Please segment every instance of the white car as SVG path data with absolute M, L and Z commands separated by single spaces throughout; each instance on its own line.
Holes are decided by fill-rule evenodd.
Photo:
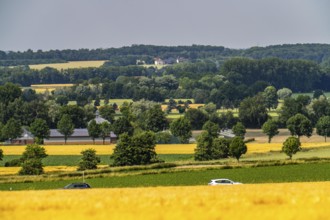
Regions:
M 207 184 L 210 185 L 228 185 L 243 184 L 239 182 L 235 182 L 231 180 L 227 179 L 213 179 Z

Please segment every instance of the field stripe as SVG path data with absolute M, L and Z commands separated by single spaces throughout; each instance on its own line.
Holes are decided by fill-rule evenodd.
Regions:
M 104 189 L 76 190 L 19 191 L 11 192 L 0 192 L 1 220 L 23 219 L 27 220 L 38 219 L 77 219 L 81 220 L 88 219 L 141 219 L 145 220 L 152 219 L 223 219 L 296 219 L 328 219 L 330 212 L 328 208 L 330 201 L 330 182 L 315 182 L 311 183 L 252 184 L 245 184 L 233 186 L 204 186 L 170 187 L 124 188 Z
M 110 145 L 44 145 L 48 155 L 80 155 L 81 151 L 91 148 L 95 149 L 99 155 L 108 155 L 112 154 L 115 146 L 114 144 Z M 194 149 L 196 148 L 196 144 L 157 144 L 156 147 L 156 152 L 159 154 L 194 154 Z M 263 153 L 273 151 L 281 151 L 282 145 L 281 143 L 247 143 L 248 150 L 248 154 L 257 153 Z M 26 146 L 1 146 L 0 148 L 3 149 L 4 155 L 21 155 L 24 151 Z M 302 143 L 302 148 L 307 148 L 330 147 L 330 143 L 323 142 L 321 143 Z

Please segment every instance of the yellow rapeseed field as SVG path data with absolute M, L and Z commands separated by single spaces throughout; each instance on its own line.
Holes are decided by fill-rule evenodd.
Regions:
M 81 155 L 80 152 L 87 149 L 92 148 L 96 150 L 98 155 L 107 155 L 112 154 L 115 146 L 114 144 L 108 145 L 71 145 L 46 145 L 42 146 L 46 149 L 47 154 L 52 155 Z M 196 148 L 196 144 L 160 144 L 156 146 L 156 152 L 159 154 L 190 154 L 194 153 L 194 149 Z M 26 146 L 19 145 L 21 146 L 4 146 L 0 147 L 3 151 L 4 155 L 20 155 L 25 151 Z
M 45 148 L 48 155 L 81 155 L 81 151 L 91 148 L 95 149 L 96 150 L 98 155 L 108 155 L 113 153 L 113 148 L 114 150 L 115 145 L 72 145 L 67 144 L 69 145 L 44 145 L 43 147 Z M 4 155 L 21 155 L 24 151 L 26 147 L 26 146 L 21 145 L 19 146 L 4 146 L 0 147 L 3 151 Z
M 55 90 L 55 89 L 67 87 L 71 87 L 75 84 L 33 84 L 35 85 L 31 85 L 31 89 L 35 90 L 37 94 L 38 93 L 45 93 L 46 91 L 50 92 Z
M 284 143 L 247 143 L 248 152 L 246 153 L 263 153 L 273 151 L 281 151 L 283 144 Z M 301 146 L 303 148 L 310 148 L 325 147 L 330 145 L 329 143 L 325 142 L 321 142 L 319 143 L 302 143 Z
M 196 149 L 196 144 L 159 144 L 157 145 L 156 146 L 156 150 L 157 154 L 193 154 L 194 152 L 195 147 Z
M 80 155 L 80 152 L 87 149 L 92 148 L 96 150 L 98 155 L 107 155 L 112 154 L 115 146 L 114 144 L 108 145 L 71 145 L 46 145 L 42 146 L 46 149 L 47 154 L 52 155 Z M 156 150 L 157 154 L 193 154 L 197 144 L 156 144 Z M 273 151 L 281 151 L 282 147 L 282 143 L 247 143 L 248 153 L 261 153 Z M 19 145 L 21 146 L 2 146 L 0 147 L 3 151 L 4 155 L 21 155 L 24 151 L 26 146 Z M 302 143 L 302 148 L 308 148 L 325 147 L 330 145 L 330 144 L 325 142 L 319 143 Z
M 133 220 L 160 219 L 183 220 L 206 219 L 210 220 L 217 219 L 228 220 L 245 219 L 285 219 L 300 220 L 329 219 L 330 212 L 329 208 L 330 200 L 330 182 L 311 182 L 307 183 L 256 184 L 247 184 L 228 186 L 204 186 L 170 187 L 126 188 L 75 190 L 22 191 L 12 191 L 0 192 L 0 211 L 2 220 L 12 220 L 21 219 L 30 220 L 43 219 L 52 220 L 67 219 L 74 220 L 95 219 L 114 219 Z
M 76 171 L 77 169 L 77 167 L 75 166 L 45 166 L 44 169 L 45 172 L 55 172 L 72 171 Z M 22 167 L 0 167 L 0 176 L 3 175 L 13 175 L 18 173 L 21 168 Z
M 54 172 L 71 172 L 76 171 L 78 167 L 76 166 L 46 166 L 44 167 L 44 171 L 45 173 Z M 21 168 L 22 167 L 0 167 L 0 176 L 3 175 L 14 175 L 18 173 Z M 107 167 L 109 166 L 107 165 L 98 165 L 98 168 Z
M 57 70 L 75 68 L 82 68 L 95 67 L 99 67 L 103 65 L 106 61 L 102 60 L 99 60 L 95 61 L 73 61 L 66 63 L 57 63 L 43 64 L 29 65 L 30 69 L 33 69 L 40 70 L 46 67 L 49 67 L 57 69 Z

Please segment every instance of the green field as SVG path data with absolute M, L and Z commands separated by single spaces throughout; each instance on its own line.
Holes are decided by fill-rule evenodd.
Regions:
M 43 162 L 44 166 L 77 166 L 82 156 L 78 155 L 50 155 L 42 160 L 44 161 Z M 174 162 L 189 161 L 193 161 L 193 155 L 191 154 L 161 154 L 159 155 L 158 155 L 160 159 L 166 162 Z M 0 167 L 3 167 L 5 163 L 14 159 L 18 159 L 22 156 L 18 155 L 5 155 L 2 162 L 1 160 L 0 163 Z M 97 155 L 100 157 L 101 161 L 100 165 L 108 165 L 113 162 L 110 159 L 110 155 Z
M 266 183 L 289 182 L 329 181 L 330 181 L 330 163 L 310 163 L 295 165 L 296 164 L 277 166 L 271 166 L 248 168 L 234 168 L 232 169 L 214 168 L 194 170 L 179 170 L 168 172 L 147 173 L 139 175 L 134 175 L 103 177 L 89 179 L 85 180 L 95 188 L 122 187 L 139 187 L 162 186 L 181 186 L 206 185 L 211 179 L 220 178 L 227 178 L 247 184 L 248 183 Z M 82 182 L 82 177 L 74 179 L 66 180 L 51 181 L 31 182 L 27 181 L 22 183 L 4 183 L 0 184 L 0 190 L 29 190 L 52 189 L 59 189 L 72 182 Z
M 95 188 L 116 187 L 134 187 L 167 186 L 206 185 L 210 179 L 217 178 L 227 178 L 246 183 L 298 182 L 315 181 L 330 181 L 330 147 L 325 147 L 305 150 L 294 155 L 292 160 L 288 160 L 286 154 L 279 152 L 273 152 L 243 155 L 239 164 L 233 158 L 211 161 L 198 162 L 194 161 L 192 154 L 159 154 L 159 158 L 167 163 L 158 165 L 123 167 L 104 167 L 97 170 L 86 171 L 85 176 L 85 180 Z M 56 189 L 61 188 L 67 184 L 73 182 L 82 182 L 82 171 L 57 172 L 50 173 L 39 176 L 24 176 L 8 175 L 0 176 L 0 190 L 23 190 Z M 82 156 L 76 155 L 52 155 L 42 160 L 45 166 L 58 166 L 62 165 L 71 166 L 76 166 Z M 101 165 L 107 165 L 111 163 L 109 155 L 100 155 L 101 159 Z M 19 155 L 5 156 L 0 164 L 1 167 L 6 161 L 19 158 Z

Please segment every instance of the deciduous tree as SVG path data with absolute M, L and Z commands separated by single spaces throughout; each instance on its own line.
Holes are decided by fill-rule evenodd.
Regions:
M 264 98 L 263 96 L 259 94 L 253 97 L 249 97 L 244 99 L 240 104 L 239 109 L 239 118 L 244 125 L 248 127 L 256 128 L 260 128 L 264 122 L 268 119 L 268 116 Z
M 2 135 L 5 140 L 11 140 L 21 136 L 21 135 L 23 131 L 21 127 L 21 123 L 13 118 L 12 118 L 8 120 L 5 126 L 3 126 L 2 131 Z
M 270 143 L 272 138 L 279 133 L 278 128 L 277 122 L 271 119 L 269 119 L 263 124 L 262 129 L 263 133 L 267 135 L 268 137 L 268 143 Z
M 236 136 L 241 138 L 244 139 L 246 133 L 246 129 L 244 125 L 242 124 L 244 123 L 238 122 L 233 126 L 232 130 L 235 135 Z
M 155 149 L 156 141 L 154 132 L 148 131 L 131 136 L 125 133 L 119 136 L 118 142 L 111 157 L 114 160 L 112 166 L 121 166 L 142 165 L 160 162 L 157 156 Z
M 33 134 L 35 138 L 35 142 L 38 144 L 43 144 L 44 139 L 47 138 L 45 139 L 49 138 L 50 134 L 50 130 L 46 121 L 42 119 L 37 118 L 37 119 L 33 120 L 35 121 L 30 125 L 30 130 L 32 134 Z
M 213 122 L 209 121 L 207 121 L 203 126 L 202 130 L 203 128 L 203 130 L 208 131 L 209 135 L 214 138 L 218 137 L 219 127 L 219 125 Z
M 203 131 L 197 138 L 197 145 L 195 150 L 194 159 L 198 161 L 204 161 L 211 160 L 213 159 L 212 150 L 213 137 L 210 135 L 208 131 Z
M 189 120 L 184 117 L 180 117 L 180 118 L 174 120 L 170 125 L 170 130 L 173 135 L 179 138 L 181 143 L 187 143 L 189 142 L 189 138 L 192 136 L 191 125 L 189 121 Z
M 112 129 L 114 133 L 118 136 L 121 134 L 125 133 L 125 132 L 129 134 L 130 135 L 132 135 L 134 131 L 134 128 L 129 120 L 125 117 L 121 117 L 115 121 L 112 125 Z
M 245 154 L 247 151 L 247 147 L 242 138 L 240 137 L 234 137 L 231 141 L 230 145 L 229 146 L 229 155 L 236 158 L 237 160 L 238 162 L 242 154 Z
M 87 129 L 88 131 L 89 136 L 92 138 L 93 142 L 94 145 L 95 143 L 95 138 L 98 138 L 99 137 L 101 132 L 100 127 L 99 123 L 98 125 L 95 119 L 93 119 L 88 125 Z
M 325 140 L 325 142 L 327 141 L 326 138 L 329 137 L 330 137 L 330 116 L 325 116 L 321 117 L 318 121 L 316 125 L 316 130 L 318 135 L 324 136 Z
M 277 108 L 278 102 L 278 96 L 276 90 L 277 89 L 273 86 L 270 86 L 266 87 L 263 93 L 264 99 L 265 97 L 265 101 L 266 107 L 270 110 L 272 107 L 273 109 Z
M 201 129 L 203 125 L 208 119 L 206 114 L 202 111 L 198 109 L 188 109 L 186 112 L 184 117 L 188 119 L 190 122 L 191 126 L 193 130 L 197 130 Z
M 114 106 L 104 105 L 106 106 L 102 106 L 99 108 L 99 112 L 101 116 L 102 117 L 107 120 L 111 123 L 113 123 L 114 122 L 115 110 L 113 107 Z
M 168 122 L 166 118 L 165 114 L 162 110 L 160 105 L 156 105 L 154 106 L 148 110 L 147 109 L 145 120 L 145 126 L 144 126 L 146 130 L 149 130 L 154 132 L 158 132 L 166 129 L 167 127 L 168 129 Z
M 101 123 L 100 126 L 100 136 L 103 140 L 103 144 L 105 144 L 105 141 L 106 137 L 109 137 L 111 132 L 111 127 L 110 123 L 109 123 L 106 121 L 105 121 Z
M 298 136 L 299 141 L 301 136 L 305 136 L 309 137 L 312 135 L 313 129 L 311 121 L 305 116 L 301 114 L 296 114 L 296 115 L 288 119 L 287 123 L 287 127 L 291 133 L 291 135 L 295 135 Z
M 302 149 L 300 147 L 300 142 L 298 138 L 294 137 L 288 137 L 283 144 L 282 149 L 283 153 L 284 152 L 291 160 L 294 153 L 295 154 Z
M 65 144 L 66 144 L 68 137 L 72 135 L 74 131 L 74 125 L 71 119 L 70 115 L 64 114 L 60 120 L 57 125 L 57 129 L 60 133 L 64 135 Z

